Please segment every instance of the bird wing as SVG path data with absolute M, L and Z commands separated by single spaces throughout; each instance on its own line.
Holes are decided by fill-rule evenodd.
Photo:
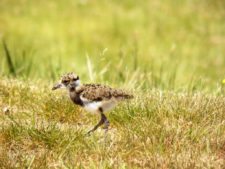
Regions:
M 121 100 L 134 98 L 133 97 L 133 96 L 129 94 L 128 94 L 122 90 L 118 89 L 114 89 L 108 86 L 97 84 L 85 84 L 77 91 L 80 92 L 80 98 L 84 101 L 88 102 L 89 101 L 106 101 L 111 99 L 114 98 L 117 100 Z

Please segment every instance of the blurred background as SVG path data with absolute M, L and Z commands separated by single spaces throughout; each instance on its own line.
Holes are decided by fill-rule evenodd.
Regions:
M 149 89 L 156 88 L 172 90 L 195 90 L 216 91 L 221 83 L 225 76 L 225 0 L 219 0 L 153 0 L 145 0 L 141 1 L 131 0 L 104 0 L 100 1 L 94 0 L 47 0 L 0 0 L 0 76 L 14 77 L 22 79 L 41 79 L 51 82 L 58 79 L 61 74 L 70 71 L 76 72 L 84 82 L 98 82 L 115 85 L 125 85 L 131 88 Z

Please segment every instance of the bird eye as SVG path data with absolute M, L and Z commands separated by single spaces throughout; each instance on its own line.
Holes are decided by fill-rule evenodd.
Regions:
M 70 81 L 66 80 L 63 80 L 62 83 L 68 83 Z

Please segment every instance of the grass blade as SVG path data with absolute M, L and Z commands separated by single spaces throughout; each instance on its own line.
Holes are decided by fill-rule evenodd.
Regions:
M 16 76 L 16 74 L 15 69 L 13 64 L 11 55 L 8 49 L 7 45 L 3 39 L 3 45 L 5 53 L 5 54 L 7 61 L 8 66 L 10 74 L 13 74 L 11 75 Z

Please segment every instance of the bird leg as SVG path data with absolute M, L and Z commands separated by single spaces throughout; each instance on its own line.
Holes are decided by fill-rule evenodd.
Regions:
M 104 125 L 103 129 L 105 129 L 107 133 L 110 123 L 106 117 L 106 120 L 104 121 Z
M 94 128 L 89 131 L 88 132 L 87 134 L 91 134 L 90 133 L 93 132 L 99 127 L 103 124 L 105 123 L 106 126 L 106 121 L 109 125 L 109 123 L 105 115 L 101 112 L 100 111 L 101 118 L 97 125 L 95 126 L 94 127 Z M 107 127 L 108 129 L 108 126 Z

